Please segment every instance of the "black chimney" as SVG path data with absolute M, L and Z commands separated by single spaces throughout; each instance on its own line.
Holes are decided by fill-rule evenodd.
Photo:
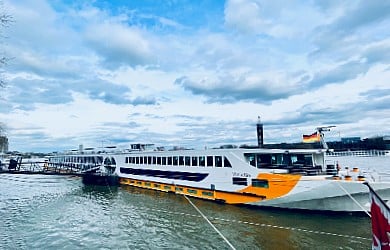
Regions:
M 263 124 L 261 123 L 260 116 L 258 116 L 257 129 L 257 133 L 258 147 L 261 148 L 262 148 L 264 143 L 263 136 Z

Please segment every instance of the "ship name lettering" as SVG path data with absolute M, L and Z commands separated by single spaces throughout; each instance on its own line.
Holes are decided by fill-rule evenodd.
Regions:
M 247 173 L 234 172 L 232 173 L 234 177 L 251 177 L 251 174 Z

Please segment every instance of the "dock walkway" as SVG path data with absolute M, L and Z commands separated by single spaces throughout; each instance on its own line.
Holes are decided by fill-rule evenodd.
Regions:
M 79 169 L 70 168 L 67 166 L 52 166 L 45 161 L 30 161 L 24 162 L 20 159 L 21 160 L 11 160 L 8 164 L 4 163 L 0 163 L 0 174 L 31 174 L 54 175 L 66 175 L 83 176 Z

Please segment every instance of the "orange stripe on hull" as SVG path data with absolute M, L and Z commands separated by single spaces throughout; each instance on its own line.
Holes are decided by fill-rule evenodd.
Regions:
M 220 201 L 230 204 L 242 204 L 246 203 L 259 201 L 265 198 L 254 194 L 247 194 L 238 192 L 236 193 L 232 192 L 228 192 L 190 187 L 175 185 L 146 181 L 124 178 L 120 178 L 120 184 L 132 186 L 147 189 L 151 189 L 159 191 L 169 192 L 173 192 L 177 194 L 182 194 L 203 199 L 213 200 Z

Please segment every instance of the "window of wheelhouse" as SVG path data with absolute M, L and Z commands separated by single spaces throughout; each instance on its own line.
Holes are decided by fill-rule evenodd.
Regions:
M 172 165 L 172 157 L 170 156 L 168 157 L 167 158 L 167 165 Z
M 311 154 L 305 154 L 304 157 L 304 163 L 305 161 L 304 165 L 308 166 L 312 166 L 314 165 L 313 160 L 313 158 Z
M 274 165 L 281 165 L 282 163 L 282 155 L 280 154 L 275 154 L 271 156 L 271 164 Z
M 245 153 L 244 155 L 248 163 L 253 166 L 256 167 L 255 154 L 251 153 Z
M 288 152 L 286 153 L 278 154 L 277 157 L 277 165 L 287 166 L 291 166 L 292 162 L 291 164 L 291 157 L 289 153 Z
M 286 153 L 272 154 L 264 154 L 246 153 L 244 155 L 250 165 L 254 167 L 261 168 L 278 167 L 282 167 L 291 166 L 291 159 L 290 154 Z
M 312 158 L 311 154 L 307 155 L 303 154 L 290 154 L 291 162 L 293 166 L 312 166 Z
M 256 156 L 256 160 L 257 168 L 263 168 L 270 167 L 272 165 L 271 162 L 272 156 L 269 154 L 257 154 Z

